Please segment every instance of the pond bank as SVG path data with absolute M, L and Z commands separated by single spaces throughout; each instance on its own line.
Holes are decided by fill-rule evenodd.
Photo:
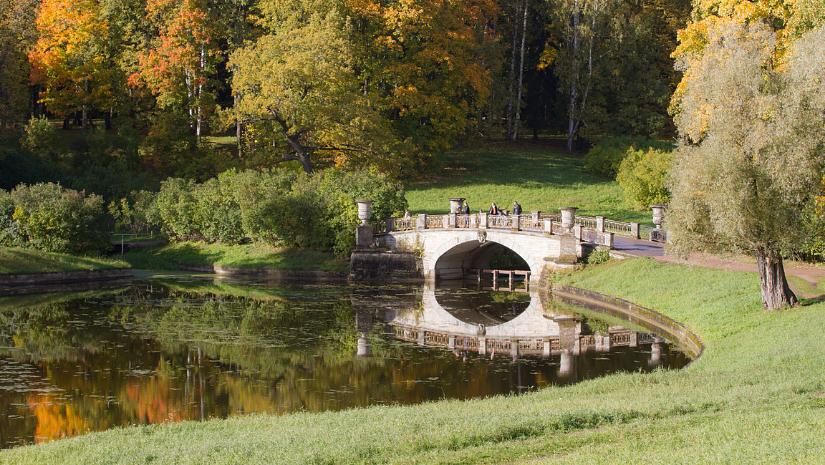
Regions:
M 106 283 L 130 279 L 134 276 L 131 269 L 105 269 L 102 270 L 51 272 L 24 274 L 6 274 L 0 275 L 0 296 L 38 293 L 82 289 L 93 287 L 97 283 Z
M 298 413 L 284 416 L 258 415 L 227 419 L 118 429 L 51 443 L 0 452 L 0 462 L 15 464 L 54 463 L 238 463 L 241 457 L 244 463 L 541 463 L 789 463 L 822 463 L 825 441 L 821 432 L 825 425 L 825 385 L 820 377 L 825 355 L 820 335 L 825 333 L 825 302 L 781 312 L 762 312 L 757 277 L 748 273 L 730 272 L 659 263 L 643 258 L 591 267 L 559 278 L 559 283 L 589 289 L 653 308 L 691 328 L 706 343 L 702 357 L 683 370 L 609 376 L 562 388 L 549 388 L 528 395 L 468 401 L 442 401 L 406 407 L 377 407 L 319 414 Z

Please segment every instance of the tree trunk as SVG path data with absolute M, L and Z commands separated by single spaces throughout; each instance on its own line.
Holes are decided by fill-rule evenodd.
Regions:
M 567 137 L 567 148 L 568 152 L 573 152 L 573 143 L 578 124 L 576 120 L 577 116 L 578 82 L 579 77 L 578 60 L 579 38 L 579 25 L 580 21 L 579 2 L 576 0 L 573 7 L 572 26 L 571 51 L 572 58 L 571 63 L 571 84 L 569 106 L 569 113 Z
M 511 139 L 513 130 L 513 113 L 515 93 L 515 82 L 516 78 L 515 69 L 518 32 L 519 3 L 517 0 L 513 2 L 514 4 L 514 13 L 512 18 L 513 24 L 513 32 L 511 50 L 511 54 L 510 67 L 508 77 L 508 95 L 506 113 L 506 135 L 507 139 Z
M 518 136 L 521 117 L 521 110 L 524 66 L 525 51 L 526 33 L 528 15 L 528 0 L 525 0 L 523 7 L 523 21 L 520 51 L 520 53 L 517 98 L 515 104 L 515 119 L 512 137 L 513 141 L 517 140 Z
M 794 305 L 798 303 L 798 299 L 788 285 L 784 269 L 782 256 L 777 252 L 763 249 L 757 250 L 757 265 L 760 277 L 760 281 L 763 305 L 766 309 L 775 310 Z

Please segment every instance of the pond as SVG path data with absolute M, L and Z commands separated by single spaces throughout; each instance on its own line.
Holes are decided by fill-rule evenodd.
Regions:
M 681 368 L 691 361 L 684 353 L 664 339 L 618 320 L 573 307 L 546 304 L 535 294 L 455 287 L 308 285 L 289 286 L 184 277 L 160 277 L 116 289 L 0 299 L 0 448 L 36 443 L 120 426 L 204 419 L 244 414 L 335 410 L 379 404 L 407 404 L 446 398 L 462 399 L 534 390 L 551 385 L 563 385 L 620 371 L 646 372 L 658 368 Z

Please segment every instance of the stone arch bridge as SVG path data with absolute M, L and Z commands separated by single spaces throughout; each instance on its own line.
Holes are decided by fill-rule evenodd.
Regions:
M 365 218 L 369 218 L 369 203 L 364 208 L 359 202 L 359 214 L 364 222 L 357 230 L 357 250 L 368 254 L 370 250 L 388 251 L 383 258 L 392 261 L 392 254 L 414 256 L 416 271 L 427 283 L 439 280 L 457 279 L 489 273 L 494 276 L 509 273 L 512 287 L 512 273 L 531 282 L 539 281 L 546 267 L 555 267 L 573 264 L 589 249 L 598 246 L 612 248 L 615 234 L 639 237 L 639 223 L 626 223 L 609 220 L 602 217 L 588 217 L 576 216 L 574 207 L 562 208 L 559 214 L 544 214 L 537 212 L 520 215 L 490 215 L 485 213 L 459 214 L 460 199 L 451 199 L 451 213 L 444 215 L 420 215 L 389 219 L 379 228 L 367 225 Z M 490 258 L 503 250 L 509 251 L 523 261 L 517 270 L 489 270 Z M 381 272 L 377 272 L 376 278 L 381 278 Z M 353 268 L 357 265 L 353 257 Z

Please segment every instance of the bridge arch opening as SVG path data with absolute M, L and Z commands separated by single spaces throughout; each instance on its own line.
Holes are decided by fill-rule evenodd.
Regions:
M 475 270 L 488 269 L 530 271 L 530 266 L 520 255 L 511 249 L 499 243 L 492 241 L 480 242 L 476 240 L 462 243 L 455 246 L 443 253 L 436 261 L 434 269 L 436 282 L 459 281 L 471 275 L 475 276 Z

